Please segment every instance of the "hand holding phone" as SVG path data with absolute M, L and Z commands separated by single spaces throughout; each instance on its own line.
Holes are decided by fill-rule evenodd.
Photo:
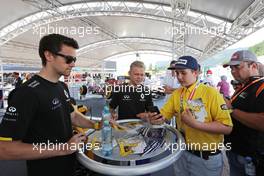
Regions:
M 148 106 L 147 109 L 147 111 L 154 113 L 155 112 L 158 114 L 160 114 L 160 112 L 157 106 Z
M 157 106 L 149 106 L 148 108 L 147 106 L 147 111 L 151 112 L 150 113 L 149 121 L 152 125 L 153 128 L 155 126 L 153 125 L 158 125 L 158 128 L 160 128 L 160 125 L 164 123 L 164 119 L 162 115 L 161 115 L 159 110 Z M 155 113 L 157 114 L 154 114 Z

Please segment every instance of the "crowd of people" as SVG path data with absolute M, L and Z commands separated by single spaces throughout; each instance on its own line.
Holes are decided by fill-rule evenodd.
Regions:
M 258 61 L 256 56 L 248 50 L 241 50 L 234 53 L 228 63 L 223 67 L 230 67 L 232 75 L 234 79 L 231 83 L 235 90 L 234 94 L 230 95 L 229 84 L 225 75 L 221 76 L 221 80 L 216 86 L 210 82 L 212 72 L 207 72 L 207 77 L 205 81 L 200 81 L 201 67 L 196 58 L 189 56 L 182 56 L 176 61 L 171 62 L 168 73 L 168 79 L 164 84 L 164 90 L 168 95 L 165 103 L 159 112 L 149 112 L 149 107 L 153 105 L 152 97 L 143 84 L 145 75 L 145 64 L 140 61 L 133 62 L 130 66 L 129 74 L 130 78 L 129 82 L 124 84 L 125 88 L 118 92 L 114 93 L 109 104 L 112 120 L 138 118 L 154 125 L 160 125 L 164 123 L 169 123 L 174 116 L 176 120 L 175 128 L 183 135 L 187 148 L 183 151 L 183 155 L 173 164 L 174 172 L 170 175 L 183 176 L 218 176 L 222 175 L 241 176 L 248 174 L 245 168 L 249 157 L 256 175 L 261 176 L 264 172 L 264 112 L 263 108 L 264 100 L 264 86 L 263 67 Z M 60 75 L 69 76 L 76 61 L 76 51 L 79 47 L 75 40 L 59 34 L 52 34 L 42 37 L 39 46 L 39 53 L 42 63 L 42 69 L 30 79 L 16 88 L 9 99 L 7 110 L 0 125 L 0 160 L 21 159 L 27 160 L 28 175 L 73 175 L 77 148 L 60 148 L 56 150 L 44 150 L 40 152 L 32 148 L 37 144 L 46 144 L 50 142 L 57 144 L 77 145 L 82 143 L 87 139 L 84 133 L 73 134 L 72 125 L 82 127 L 99 129 L 96 123 L 77 111 L 76 106 L 71 104 L 69 91 L 65 83 L 59 81 Z M 17 78 L 17 83 L 22 81 Z M 227 171 L 230 166 L 230 173 Z

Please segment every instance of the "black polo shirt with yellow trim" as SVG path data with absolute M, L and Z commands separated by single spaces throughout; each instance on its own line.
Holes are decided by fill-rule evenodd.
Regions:
M 153 100 L 152 102 L 151 92 L 149 88 L 142 85 L 134 86 L 127 84 L 123 84 L 115 87 L 113 91 L 113 95 L 111 100 L 109 104 L 110 108 L 115 109 L 118 107 L 118 119 L 133 119 L 137 118 L 136 115 L 140 113 L 145 112 L 148 106 L 153 106 Z
M 0 140 L 6 140 L 13 141 L 20 140 L 26 143 L 44 145 L 48 148 L 48 144 L 53 145 L 51 144 L 66 143 L 72 136 L 72 128 L 70 115 L 74 108 L 70 104 L 70 98 L 67 86 L 62 82 L 53 83 L 37 75 L 36 75 L 21 86 L 13 91 L 12 92 L 9 97 L 8 107 L 0 125 Z M 44 159 L 30 160 L 27 161 L 28 175 L 32 176 L 41 175 L 66 175 L 70 176 L 74 172 L 75 158 L 75 154 L 63 156 Z

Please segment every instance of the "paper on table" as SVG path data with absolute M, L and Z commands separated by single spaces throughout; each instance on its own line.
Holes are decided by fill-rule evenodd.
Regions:
M 128 151 L 129 150 L 133 151 L 132 154 L 139 154 L 143 153 L 146 146 L 146 144 L 143 137 L 141 136 L 136 136 L 132 137 L 125 139 L 124 138 L 119 140 L 120 143 L 121 141 L 124 146 L 127 153 Z

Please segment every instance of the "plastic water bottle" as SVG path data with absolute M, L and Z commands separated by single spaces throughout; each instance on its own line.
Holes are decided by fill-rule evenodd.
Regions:
M 256 176 L 256 172 L 254 163 L 253 162 L 251 157 L 245 157 L 245 162 L 246 160 L 245 167 L 245 172 L 247 176 Z
M 102 115 L 103 127 L 101 131 L 102 143 L 102 149 L 101 151 L 104 156 L 108 156 L 112 154 L 113 145 L 112 144 L 112 129 L 110 125 L 111 114 L 109 108 L 110 107 L 106 104 L 103 109 Z
M 110 121 L 111 117 L 111 114 L 108 106 L 106 104 L 103 109 L 102 116 L 102 120 L 104 121 L 108 120 L 106 121 Z
M 108 120 L 104 120 L 101 136 L 102 138 L 102 147 L 101 151 L 104 156 L 108 156 L 112 155 L 113 146 L 112 143 L 112 129 Z

